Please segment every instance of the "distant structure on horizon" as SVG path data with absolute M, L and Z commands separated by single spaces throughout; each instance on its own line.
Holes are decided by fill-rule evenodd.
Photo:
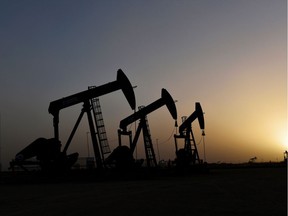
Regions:
M 287 149 L 284 153 L 284 162 L 287 162 L 288 153 Z

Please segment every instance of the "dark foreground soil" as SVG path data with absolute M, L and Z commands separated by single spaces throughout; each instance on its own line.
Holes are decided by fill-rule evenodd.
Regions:
M 257 215 L 266 216 L 287 216 L 287 171 L 286 167 L 270 168 L 214 169 L 208 173 L 185 176 L 173 176 L 159 177 L 148 179 L 109 181 L 74 181 L 49 183 L 11 184 L 4 183 L 0 184 L 0 216 L 68 216 L 103 215 L 107 216 L 111 215 L 140 216 L 167 216 L 171 215 L 180 216 L 199 216 L 214 215 L 229 216 L 234 215 L 253 216 Z

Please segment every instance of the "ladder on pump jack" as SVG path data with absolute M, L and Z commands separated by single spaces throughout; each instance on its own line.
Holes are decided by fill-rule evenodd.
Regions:
M 188 153 L 192 160 L 192 164 L 201 163 L 201 162 L 197 148 L 197 146 L 191 126 L 190 128 L 186 129 L 185 140 L 185 149 L 187 149 L 187 153 Z M 192 140 L 192 144 L 191 142 Z
M 140 124 L 142 124 L 142 126 L 143 132 L 142 130 L 144 141 L 144 145 L 146 157 L 147 162 L 147 166 L 150 167 L 156 167 L 157 165 L 157 163 L 154 150 L 153 147 L 150 130 L 149 127 L 147 116 L 140 118 Z M 139 110 L 144 107 L 145 106 L 141 106 L 140 105 Z
M 193 164 L 198 163 L 200 163 L 200 159 L 199 154 L 197 148 L 197 146 L 192 129 L 192 123 L 189 128 L 188 126 L 183 132 L 184 137 L 185 141 L 184 146 L 184 150 L 185 148 L 189 156 L 192 160 L 192 162 Z M 187 116 L 182 116 L 182 123 L 186 121 L 187 120 Z M 176 139 L 175 140 L 176 142 Z
M 104 163 L 105 157 L 105 155 L 111 152 L 108 141 L 104 123 L 101 107 L 100 102 L 98 97 L 90 99 L 90 104 L 91 102 L 93 114 L 96 127 L 96 133 L 100 144 L 100 148 L 102 160 Z M 87 88 L 92 89 L 90 88 L 95 88 L 95 86 L 90 86 Z

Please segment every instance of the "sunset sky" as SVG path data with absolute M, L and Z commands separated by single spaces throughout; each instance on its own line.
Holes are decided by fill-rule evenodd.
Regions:
M 251 158 L 256 156 L 258 161 L 282 161 L 284 151 L 288 149 L 287 126 L 287 0 L 220 0 L 140 1 L 130 0 L 92 1 L 60 0 L 54 1 L 20 0 L 0 1 L 0 96 L 1 134 L 1 159 L 4 170 L 8 167 L 9 161 L 22 149 L 39 137 L 52 138 L 53 134 L 52 115 L 48 113 L 48 107 L 51 101 L 85 90 L 92 85 L 99 86 L 116 80 L 117 69 L 121 68 L 135 88 L 137 106 L 148 105 L 161 97 L 161 89 L 166 88 L 176 102 L 179 124 L 181 124 L 181 116 L 188 116 L 195 110 L 195 102 L 200 102 L 205 113 L 205 141 L 207 162 L 247 162 Z M 174 121 L 165 106 L 148 115 L 151 133 L 155 150 L 157 139 L 161 159 L 175 159 L 174 135 Z M 111 150 L 117 146 L 117 130 L 122 119 L 133 113 L 122 92 L 119 91 L 100 97 L 105 123 Z M 82 108 L 81 104 L 60 111 L 60 139 L 64 145 Z M 86 133 L 88 129 L 86 117 L 84 117 L 68 152 L 79 152 L 82 158 L 88 155 Z M 196 120 L 192 125 L 200 153 L 200 158 L 204 158 L 199 125 Z M 142 136 L 137 147 L 137 158 L 143 157 Z M 135 124 L 130 127 L 134 134 Z

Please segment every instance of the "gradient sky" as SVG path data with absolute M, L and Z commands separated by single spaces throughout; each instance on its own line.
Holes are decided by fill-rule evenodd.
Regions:
M 205 113 L 206 133 L 205 141 L 207 162 L 246 162 L 255 155 L 258 161 L 283 161 L 283 152 L 288 149 L 287 132 L 287 0 L 233 0 L 127 1 L 94 1 L 90 0 L 82 1 L 71 0 L 63 1 L 12 0 L 0 2 L 0 88 L 1 138 L 1 158 L 4 169 L 8 166 L 8 162 L 23 148 L 39 137 L 53 138 L 52 116 L 48 112 L 49 102 L 85 90 L 92 85 L 98 86 L 116 80 L 116 72 L 120 67 L 133 85 L 138 85 L 135 91 L 137 106 L 150 104 L 161 97 L 161 89 L 165 87 L 177 102 L 178 124 L 181 124 L 181 116 L 189 116 L 194 110 L 195 102 L 200 102 Z M 175 159 L 174 139 L 170 137 L 175 131 L 174 122 L 165 106 L 148 115 L 154 147 L 158 138 L 160 159 Z M 117 146 L 117 131 L 120 120 L 133 113 L 121 91 L 117 91 L 100 98 L 106 128 L 111 150 Z M 64 145 L 82 107 L 80 104 L 60 111 L 60 139 Z M 87 156 L 87 146 L 86 133 L 88 129 L 86 117 L 84 118 L 68 151 L 78 151 L 81 156 Z M 203 144 L 198 122 L 194 122 L 193 127 L 201 158 L 203 158 Z M 137 158 L 143 157 L 142 136 L 137 147 Z M 131 128 L 134 133 L 134 123 Z

